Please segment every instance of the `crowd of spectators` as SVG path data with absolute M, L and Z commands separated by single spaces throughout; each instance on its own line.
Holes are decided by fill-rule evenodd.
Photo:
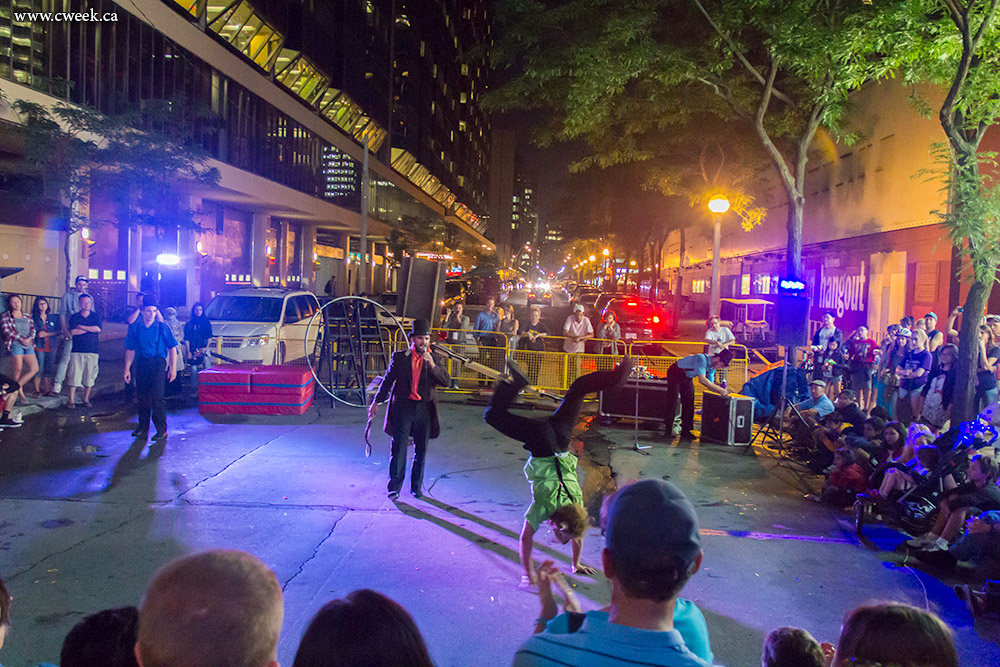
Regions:
M 920 561 L 949 570 L 962 561 L 971 561 L 980 572 L 988 575 L 1000 571 L 1000 524 L 1000 491 L 996 458 L 971 451 L 953 451 L 959 425 L 952 420 L 958 357 L 956 321 L 962 312 L 956 308 L 943 331 L 937 329 L 937 316 L 932 312 L 919 319 L 908 317 L 890 327 L 878 345 L 864 325 L 846 337 L 837 326 L 834 316 L 828 313 L 815 333 L 809 351 L 810 397 L 785 411 L 783 427 L 793 437 L 792 455 L 801 458 L 814 473 L 826 476 L 822 491 L 806 497 L 841 508 L 854 508 L 857 501 L 870 502 L 880 515 L 890 516 L 903 502 L 923 504 L 922 511 L 934 519 L 925 535 L 917 535 L 905 545 Z M 1000 328 L 1000 316 L 988 316 L 980 326 L 976 371 L 975 407 L 981 412 L 996 401 L 999 348 L 993 340 Z
M 696 604 L 682 596 L 683 588 L 701 568 L 703 553 L 696 509 L 677 486 L 659 479 L 648 479 L 624 486 L 604 500 L 600 523 L 605 537 L 601 568 L 611 587 L 610 603 L 603 609 L 584 612 L 575 594 L 551 559 L 537 566 L 540 611 L 534 629 L 512 657 L 514 666 L 557 665 L 661 665 L 669 667 L 696 667 L 716 664 L 705 617 Z M 61 667 L 277 667 L 277 645 L 284 616 L 283 592 L 275 573 L 255 556 L 241 551 L 216 549 L 181 557 L 156 572 L 138 607 L 107 609 L 84 618 L 65 637 L 60 656 Z M 846 613 L 838 642 L 819 644 L 806 629 L 783 627 L 770 632 L 763 645 L 761 660 L 762 667 L 840 667 L 863 664 L 958 667 L 951 630 L 933 613 L 904 604 L 888 602 L 862 606 Z M 362 589 L 326 604 L 315 614 L 301 638 L 291 667 L 429 667 L 434 661 L 413 617 L 399 604 L 378 592 Z M 0 580 L 0 653 L 10 624 L 12 598 Z

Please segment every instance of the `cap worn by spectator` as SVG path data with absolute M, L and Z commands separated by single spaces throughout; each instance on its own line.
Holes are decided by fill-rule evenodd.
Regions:
M 624 563 L 635 563 L 653 560 L 660 554 L 669 553 L 679 558 L 689 568 L 701 552 L 699 525 L 693 505 L 677 487 L 663 480 L 649 479 L 637 482 L 622 489 L 613 497 L 607 510 L 605 530 L 607 547 L 617 561 Z
M 938 317 L 936 313 L 932 311 L 930 311 L 923 317 L 928 318 L 932 318 L 936 320 L 938 319 Z
M 816 385 L 825 388 L 827 385 L 825 381 L 821 380 L 814 380 L 809 383 L 811 385 Z
M 577 304 L 573 307 L 574 312 L 584 312 L 584 308 L 582 304 Z
M 911 332 L 909 328 L 904 327 L 897 330 L 896 336 L 901 337 L 911 337 Z
M 85 282 L 89 282 L 88 278 L 87 277 L 82 275 L 78 275 L 74 280 L 74 285 L 77 284 L 82 281 Z

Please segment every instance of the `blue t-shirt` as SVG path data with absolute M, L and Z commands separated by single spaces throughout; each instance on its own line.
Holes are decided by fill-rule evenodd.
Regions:
M 680 359 L 675 364 L 685 372 L 688 378 L 693 379 L 701 375 L 706 375 L 711 366 L 711 358 L 705 354 L 700 353 L 687 356 Z
M 711 650 L 708 629 L 704 615 L 692 601 L 681 598 L 677 598 L 673 619 L 674 629 L 679 632 L 688 650 L 701 659 L 710 664 L 715 660 Z M 550 620 L 546 627 L 546 631 L 553 634 L 569 634 L 569 614 L 563 613 Z
M 475 328 L 476 331 L 496 331 L 499 323 L 499 316 L 495 311 L 491 312 L 481 311 L 477 317 Z
M 572 665 L 576 667 L 594 667 L 610 665 L 642 665 L 646 667 L 709 667 L 709 663 L 696 656 L 685 645 L 679 630 L 661 631 L 645 630 L 609 623 L 607 612 L 589 611 L 578 632 L 566 634 L 557 634 L 547 631 L 534 635 L 524 642 L 514 657 L 513 667 L 527 667 L 539 665 Z
M 834 405 L 827 396 L 823 395 L 817 400 L 810 398 L 797 404 L 795 407 L 800 410 L 808 410 L 815 409 L 819 418 L 822 418 L 834 411 Z
M 177 342 L 169 327 L 165 323 L 154 320 L 150 326 L 145 326 L 141 317 L 130 325 L 126 337 L 125 345 L 127 350 L 136 351 L 136 358 L 166 358 L 169 349 L 178 346 Z

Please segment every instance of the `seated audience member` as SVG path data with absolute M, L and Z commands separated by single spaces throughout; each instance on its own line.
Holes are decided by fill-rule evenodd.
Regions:
M 1000 566 L 1000 511 L 993 510 L 983 512 L 967 521 L 965 534 L 960 537 L 945 551 L 929 551 L 920 560 L 947 569 L 953 569 L 958 562 L 969 561 L 984 574 L 995 573 Z
M 606 546 L 602 554 L 604 574 L 611 581 L 611 602 L 607 611 L 588 611 L 578 631 L 560 634 L 547 630 L 527 639 L 514 658 L 514 666 L 552 665 L 559 664 L 583 667 L 613 664 L 622 665 L 702 666 L 711 664 L 691 652 L 673 623 L 678 594 L 691 576 L 700 568 L 702 557 L 699 529 L 694 507 L 677 487 L 660 479 L 646 479 L 622 488 L 608 501 L 605 526 Z
M 889 411 L 884 407 L 876 405 L 869 412 L 869 417 L 877 417 L 881 419 L 887 423 L 892 420 Z
M 60 658 L 60 667 L 138 667 L 135 654 L 135 646 L 138 635 L 138 609 L 133 606 L 106 610 L 88 616 L 73 627 L 64 640 Z
M 862 422 L 861 436 L 847 436 L 846 441 L 848 446 L 854 450 L 859 463 L 863 460 L 866 465 L 873 467 L 885 458 L 885 434 L 886 426 L 884 421 L 877 417 L 871 417 Z
M 1000 488 L 996 484 L 1000 470 L 1000 466 L 995 459 L 978 454 L 972 458 L 969 465 L 967 481 L 948 491 L 939 504 L 940 512 L 932 530 L 924 536 L 908 541 L 906 545 L 923 549 L 915 554 L 919 559 L 924 552 L 945 551 L 952 540 L 957 537 L 969 516 L 985 511 L 1000 510 Z
M 0 413 L 0 429 L 5 428 L 16 428 L 22 426 L 21 422 L 16 420 L 12 412 L 21 389 L 20 385 L 14 379 L 0 373 L 0 401 L 2 401 L 2 413 Z
M 840 449 L 835 453 L 833 463 L 834 467 L 820 497 L 811 496 L 814 500 L 838 507 L 845 507 L 854 503 L 857 494 L 863 492 L 867 489 L 867 480 L 861 468 L 856 462 L 854 451 L 845 447 Z
M 951 631 L 940 618 L 932 613 L 909 605 L 898 603 L 887 603 L 859 607 L 846 614 L 833 663 L 834 667 L 852 667 L 864 665 L 939 667 L 955 667 L 959 665 Z
M 363 589 L 351 592 L 343 599 L 329 602 L 314 616 L 299 645 L 292 667 L 432 667 L 432 662 L 423 639 L 413 619 L 405 609 L 393 600 L 372 590 Z
M 849 427 L 844 431 L 845 435 L 860 435 L 862 431 L 862 426 L 867 416 L 858 406 L 856 400 L 856 395 L 854 391 L 848 389 L 839 393 L 834 402 L 834 406 L 835 412 L 841 416 L 843 423 Z
M 282 591 L 274 572 L 253 555 L 235 550 L 210 550 L 175 560 L 159 570 L 152 580 L 140 608 L 138 638 L 135 651 L 141 667 L 218 667 L 224 665 L 238 665 L 242 667 L 278 667 L 276 652 L 283 616 Z
M 882 483 L 879 488 L 878 497 L 893 501 L 905 492 L 929 478 L 937 468 L 940 462 L 940 450 L 922 441 L 917 448 L 916 457 L 907 464 L 901 464 L 896 467 L 889 467 L 885 472 Z M 953 488 L 956 484 L 949 474 L 944 482 L 947 488 Z M 918 441 L 929 440 L 928 436 L 919 436 Z
M 792 433 L 800 432 L 804 428 L 809 431 L 824 417 L 834 411 L 834 406 L 825 393 L 826 383 L 821 380 L 814 380 L 809 384 L 810 398 L 794 405 L 797 413 L 790 407 L 786 412 L 785 417 L 786 421 L 785 429 Z
M 843 424 L 841 416 L 837 412 L 832 412 L 821 420 L 820 425 L 813 429 L 810 454 L 807 463 L 808 467 L 816 474 L 822 474 L 832 466 L 835 451 L 841 447 Z
M 825 667 L 825 661 L 823 649 L 810 633 L 802 629 L 790 627 L 780 627 L 770 632 L 765 640 L 761 660 L 761 667 Z
M 986 580 L 980 590 L 973 590 L 971 585 L 955 585 L 953 588 L 957 596 L 965 602 L 972 616 L 1000 616 L 1000 581 L 994 580 Z

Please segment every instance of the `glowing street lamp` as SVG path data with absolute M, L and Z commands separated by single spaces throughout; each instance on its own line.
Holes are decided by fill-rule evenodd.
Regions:
M 589 257 L 589 261 L 592 262 L 594 262 L 596 259 L 595 255 L 590 255 Z
M 719 303 L 720 289 L 719 284 L 721 233 L 721 216 L 730 209 L 730 201 L 723 195 L 719 194 L 712 197 L 708 203 L 708 208 L 714 215 L 714 237 L 710 312 L 711 316 L 719 316 Z

